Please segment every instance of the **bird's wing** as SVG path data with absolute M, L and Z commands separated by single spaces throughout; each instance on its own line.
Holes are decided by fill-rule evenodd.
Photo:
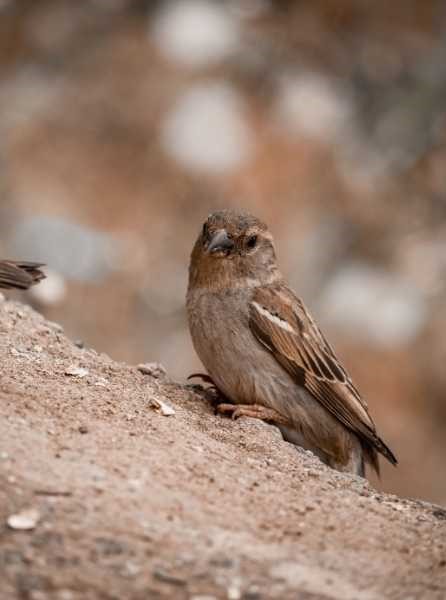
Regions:
M 20 261 L 2 260 L 0 263 L 0 288 L 14 288 L 25 289 L 45 278 L 44 274 L 39 268 L 45 265 L 39 263 Z
M 347 373 L 335 355 L 332 349 L 301 301 L 283 284 L 256 289 L 250 305 L 250 327 L 256 339 L 266 347 L 289 374 L 343 424 L 385 456 L 391 463 L 396 464 L 396 459 L 391 451 L 378 436 L 373 422 L 368 412 L 366 402 L 362 399 Z

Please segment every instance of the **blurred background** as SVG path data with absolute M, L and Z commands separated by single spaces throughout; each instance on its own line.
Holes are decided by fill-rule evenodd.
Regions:
M 200 367 L 189 340 L 184 304 L 190 250 L 204 219 L 214 208 L 245 207 L 269 223 L 275 237 L 281 268 L 325 330 L 369 404 L 380 431 L 401 461 L 398 470 L 383 464 L 382 489 L 446 504 L 446 3 L 442 0 L 359 2 L 355 0 L 226 0 L 83 0 L 0 0 L 0 256 L 42 260 L 50 266 L 50 278 L 26 298 L 48 318 L 62 323 L 68 335 L 118 360 L 133 363 L 160 361 L 178 382 Z

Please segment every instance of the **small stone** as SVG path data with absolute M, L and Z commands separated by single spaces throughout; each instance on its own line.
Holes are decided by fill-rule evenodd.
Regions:
M 131 479 L 128 481 L 128 485 L 131 491 L 136 491 L 142 488 L 144 483 L 141 479 Z
M 164 416 L 170 416 L 175 414 L 175 410 L 170 406 L 166 403 L 161 400 L 155 398 L 151 398 L 150 400 L 149 398 L 149 406 L 152 408 L 157 412 L 163 415 Z
M 174 585 L 182 586 L 186 584 L 185 579 L 167 572 L 163 569 L 158 569 L 153 570 L 153 576 L 157 579 L 162 582 L 167 583 Z
M 247 589 L 243 595 L 243 600 L 261 600 L 261 594 L 260 590 L 257 586 L 253 585 L 248 590 Z
M 167 373 L 165 368 L 162 364 L 155 362 L 145 363 L 137 365 L 138 372 L 139 370 L 143 374 L 151 376 L 155 378 L 160 378 L 164 377 Z
M 70 365 L 65 371 L 65 375 L 70 376 L 81 378 L 82 378 L 88 375 L 89 373 L 88 369 L 83 368 L 75 365 Z
M 24 510 L 19 513 L 8 516 L 7 523 L 10 528 L 16 530 L 31 530 L 35 528 L 40 519 L 40 514 L 38 510 L 33 508 Z
M 240 587 L 238 583 L 233 583 L 228 587 L 227 592 L 227 596 L 228 600 L 240 600 L 241 596 L 241 591 Z
M 83 434 L 87 434 L 89 431 L 88 427 L 85 425 L 80 425 L 78 429 L 79 433 Z

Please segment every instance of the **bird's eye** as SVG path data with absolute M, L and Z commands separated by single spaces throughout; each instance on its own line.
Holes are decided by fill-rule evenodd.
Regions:
M 258 239 L 256 235 L 255 235 L 248 237 L 246 244 L 249 249 L 253 249 L 256 246 L 257 242 Z

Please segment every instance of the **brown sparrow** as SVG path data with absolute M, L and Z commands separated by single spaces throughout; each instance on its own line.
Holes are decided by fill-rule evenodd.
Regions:
M 326 464 L 336 469 L 364 476 L 366 462 L 379 472 L 378 452 L 395 465 L 397 461 L 393 453 L 379 437 L 365 402 L 302 302 L 288 286 L 277 266 L 273 239 L 265 224 L 247 213 L 226 210 L 209 215 L 194 246 L 191 257 L 187 298 L 188 321 L 194 346 L 209 375 L 202 376 L 206 381 L 212 382 L 226 401 L 217 407 L 220 412 L 231 412 L 234 418 L 245 415 L 266 420 L 277 424 L 286 440 L 313 452 Z
M 39 263 L 20 261 L 0 260 L 0 288 L 8 289 L 13 288 L 26 289 L 44 279 L 45 275 L 39 268 L 45 265 Z

